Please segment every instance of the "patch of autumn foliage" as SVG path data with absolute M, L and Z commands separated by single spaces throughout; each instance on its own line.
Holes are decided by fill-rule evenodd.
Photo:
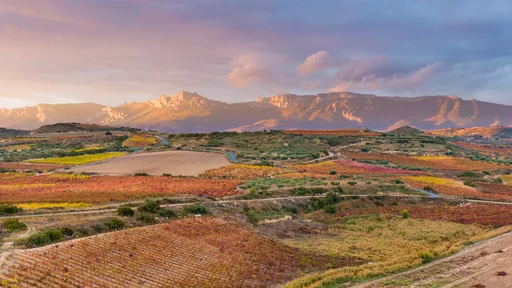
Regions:
M 497 147 L 490 145 L 486 145 L 467 142 L 457 141 L 459 142 L 454 142 L 454 144 L 460 147 L 471 150 L 482 152 L 486 154 L 492 154 L 497 153 L 501 155 L 506 155 L 512 153 L 512 148 L 510 147 Z
M 409 156 L 389 154 L 364 153 L 360 152 L 344 151 L 343 154 L 350 158 L 360 160 L 381 160 L 400 165 L 417 166 L 437 170 L 471 171 L 505 169 L 511 166 L 499 165 L 495 163 L 490 163 L 470 160 L 470 159 L 446 156 Z
M 50 164 L 36 164 L 32 163 L 10 162 L 0 162 L 0 168 L 2 168 L 8 170 L 26 171 L 30 170 L 45 171 L 54 170 L 66 167 L 66 165 Z
M 346 266 L 347 261 L 340 257 L 332 257 L 299 250 L 260 236 L 240 226 L 215 218 L 189 218 L 156 225 L 105 234 L 100 237 L 91 237 L 71 242 L 56 244 L 41 248 L 9 255 L 5 260 L 0 276 L 2 283 L 24 286 L 31 286 L 35 283 L 42 287 L 185 287 L 273 287 L 309 272 L 318 271 L 328 264 L 334 267 Z
M 154 137 L 149 135 L 141 135 L 135 134 L 123 142 L 122 145 L 123 147 L 136 148 L 140 148 L 145 147 L 156 144 L 158 140 Z
M 415 171 L 404 170 L 377 165 L 367 164 L 349 160 L 339 160 L 335 161 L 330 161 L 313 164 L 293 165 L 287 166 L 291 169 L 299 172 L 315 174 L 329 174 L 333 171 L 336 171 L 336 174 L 347 174 L 351 175 L 372 174 L 421 174 L 421 172 Z
M 407 177 L 402 177 L 403 181 L 415 188 L 424 189 L 427 187 L 433 188 L 436 192 L 447 195 L 459 196 L 461 197 L 482 199 L 495 200 L 512 200 L 512 193 L 500 193 L 496 192 L 488 193 L 472 187 L 466 186 L 461 182 L 448 178 L 428 176 L 409 176 Z
M 403 211 L 407 209 L 410 218 L 436 220 L 455 222 L 465 224 L 471 224 L 476 223 L 484 225 L 497 226 L 501 226 L 512 225 L 512 209 L 507 205 L 485 204 L 468 204 L 451 204 L 441 201 L 433 201 L 428 203 L 406 204 L 379 206 L 373 206 L 339 213 L 337 216 L 343 216 L 376 214 L 393 215 L 400 217 Z
M 218 178 L 241 179 L 247 179 L 264 178 L 276 173 L 277 173 L 283 170 L 281 169 L 270 166 L 262 166 L 242 164 L 234 164 L 232 165 L 224 166 L 219 168 L 207 170 L 200 176 L 208 178 Z
M 363 136 L 376 137 L 381 135 L 381 133 L 369 131 L 365 131 L 360 129 L 341 129 L 339 130 L 284 130 L 283 132 L 287 134 L 296 134 L 307 135 L 322 135 L 343 136 Z
M 21 203 L 44 202 L 52 203 L 69 202 L 101 203 L 139 199 L 147 197 L 159 197 L 181 195 L 200 195 L 216 197 L 238 194 L 236 187 L 242 182 L 235 180 L 223 180 L 153 176 L 98 176 L 64 175 L 41 175 L 37 176 L 20 177 L 13 179 L 0 179 L 0 203 Z

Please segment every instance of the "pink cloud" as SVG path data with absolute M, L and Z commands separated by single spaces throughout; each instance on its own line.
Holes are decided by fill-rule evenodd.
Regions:
M 299 75 L 304 76 L 312 73 L 318 71 L 322 70 L 326 68 L 330 65 L 330 55 L 326 50 L 322 50 L 307 57 L 304 62 L 299 65 L 296 70 Z
M 287 82 L 283 75 L 280 71 L 279 66 L 285 62 L 282 57 L 274 55 L 262 55 L 251 54 L 247 55 L 244 55 L 230 61 L 229 65 L 233 68 L 228 77 L 228 82 L 231 87 L 242 89 L 252 84 L 265 84 L 268 86 L 278 86 L 283 82 Z
M 388 87 L 392 89 L 408 89 L 417 87 L 423 84 L 426 80 L 434 75 L 441 68 L 442 64 L 441 62 L 434 62 L 436 63 L 429 64 L 421 68 L 409 75 L 403 76 L 393 76 L 393 77 L 388 84 Z
M 328 91 L 335 92 L 355 90 L 362 90 L 373 91 L 382 89 L 386 89 L 395 91 L 413 89 L 420 87 L 441 68 L 442 63 L 436 62 L 409 73 L 400 72 L 401 68 L 396 66 L 385 56 L 369 59 L 362 59 L 350 60 L 341 66 L 339 70 L 334 77 L 334 84 Z

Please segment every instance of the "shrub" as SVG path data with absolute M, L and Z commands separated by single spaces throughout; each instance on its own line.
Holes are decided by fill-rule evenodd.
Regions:
M 356 184 L 358 183 L 354 181 L 350 181 L 346 183 L 352 186 L 358 185 Z
M 335 138 L 330 138 L 326 141 L 329 146 L 336 146 L 341 145 L 341 141 L 339 139 Z
M 298 214 L 298 209 L 296 207 L 282 206 L 282 210 L 288 213 L 297 214 Z
M 23 209 L 19 207 L 16 206 L 3 204 L 4 205 L 0 205 L 0 216 L 4 216 L 10 214 L 15 214 L 21 212 Z
M 153 224 L 157 223 L 157 222 L 154 216 L 148 214 L 142 213 L 144 214 L 139 214 L 136 218 L 136 220 L 142 222 L 146 224 Z
M 172 174 L 167 173 L 163 173 L 165 174 L 162 174 L 162 176 L 167 177 L 172 177 Z
M 328 173 L 331 175 L 336 175 L 337 174 L 336 170 L 332 170 Z
M 105 229 L 103 225 L 99 224 L 98 224 L 96 225 L 95 225 L 93 229 L 98 233 L 100 233 L 104 232 Z
M 51 241 L 44 233 L 37 233 L 31 235 L 26 239 L 25 244 L 29 247 L 37 247 L 46 245 L 52 242 Z
M 49 238 L 51 242 L 56 242 L 61 240 L 63 235 L 61 231 L 56 229 L 48 229 L 43 232 L 48 238 Z
M 335 214 L 336 212 L 336 207 L 332 205 L 331 206 L 327 206 L 324 210 L 325 213 L 330 214 Z
M 409 214 L 408 210 L 404 209 L 402 212 L 402 217 L 403 219 L 407 219 L 409 218 Z
M 149 176 L 147 173 L 143 172 L 138 172 L 140 173 L 136 173 L 133 175 L 139 177 L 142 176 Z
M 132 208 L 125 206 L 118 207 L 117 212 L 117 213 L 119 216 L 130 217 L 134 216 L 135 212 Z
M 425 264 L 431 262 L 433 259 L 433 257 L 431 253 L 422 251 L 419 254 L 420 259 L 421 257 L 422 263 L 423 264 Z
M 160 211 L 160 206 L 157 202 L 153 201 L 147 201 L 136 209 L 140 212 L 153 213 L 157 213 L 159 209 Z
M 209 211 L 203 205 L 199 204 L 195 204 L 193 205 L 185 206 L 183 209 L 184 214 L 186 215 L 190 214 L 199 215 L 205 215 L 209 213 Z
M 175 211 L 168 209 L 162 209 L 159 213 L 159 215 L 160 217 L 169 219 L 173 218 L 177 218 L 178 216 L 178 215 Z
M 74 230 L 72 228 L 68 227 L 62 227 L 59 229 L 63 235 L 67 237 L 71 237 L 74 233 Z
M 469 171 L 467 171 L 460 175 L 462 177 L 472 178 L 476 178 L 480 176 L 477 173 Z
M 125 222 L 119 219 L 115 218 L 110 218 L 105 224 L 109 229 L 113 230 L 117 230 L 121 229 L 125 226 Z
M 302 196 L 307 195 L 316 195 L 323 194 L 329 191 L 327 190 L 329 189 L 319 187 L 309 188 L 301 187 L 297 187 L 299 188 L 294 188 L 291 190 L 291 194 L 294 195 Z
M 370 152 L 370 148 L 366 147 L 364 147 L 360 149 L 362 151 L 360 152 L 366 153 Z
M 14 219 L 7 219 L 3 222 L 3 226 L 6 230 L 9 233 L 17 231 L 19 231 L 27 229 L 27 225 L 16 218 L 12 218 Z

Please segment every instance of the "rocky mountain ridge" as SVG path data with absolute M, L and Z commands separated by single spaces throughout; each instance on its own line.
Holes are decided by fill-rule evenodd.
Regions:
M 302 96 L 290 94 L 285 94 L 261 98 L 251 102 L 227 103 L 209 99 L 196 93 L 183 91 L 170 96 L 162 95 L 156 99 L 145 102 L 132 102 L 113 107 L 92 103 L 66 104 L 40 104 L 35 106 L 8 110 L 0 108 L 0 127 L 22 129 L 34 129 L 42 125 L 66 122 L 93 123 L 103 125 L 135 127 L 145 129 L 155 129 L 165 132 L 205 132 L 230 130 L 235 131 L 249 131 L 267 129 L 318 129 L 369 128 L 375 130 L 388 130 L 407 125 L 424 130 L 457 127 L 468 127 L 479 126 L 483 127 L 512 125 L 512 106 L 491 103 L 474 100 L 464 100 L 455 96 L 423 96 L 414 98 L 381 96 L 344 92 Z

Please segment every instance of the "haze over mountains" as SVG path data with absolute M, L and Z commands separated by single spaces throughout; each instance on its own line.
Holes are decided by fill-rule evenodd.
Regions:
M 381 97 L 373 95 L 344 92 L 302 96 L 288 94 L 262 98 L 251 102 L 235 103 L 226 103 L 209 99 L 194 93 L 183 91 L 171 96 L 163 95 L 152 101 L 126 103 L 115 108 L 93 103 L 67 104 L 40 104 L 36 106 L 8 110 L 0 108 L 0 127 L 22 129 L 34 129 L 42 125 L 66 122 L 92 123 L 115 126 L 126 126 L 147 129 L 155 129 L 166 132 L 248 131 L 270 129 L 336 129 L 354 127 L 363 127 L 375 130 L 387 130 L 406 125 L 414 126 L 420 129 L 435 129 L 452 127 L 491 126 L 512 126 L 512 106 L 489 103 L 475 100 L 468 101 L 454 96 L 425 96 L 413 98 L 399 97 Z

